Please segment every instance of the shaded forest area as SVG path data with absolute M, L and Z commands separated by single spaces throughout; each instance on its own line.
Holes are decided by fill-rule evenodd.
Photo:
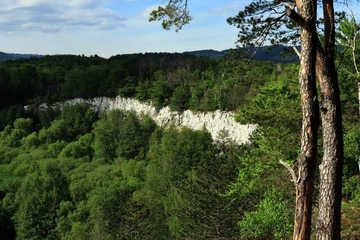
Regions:
M 298 85 L 298 63 L 281 64 L 268 62 L 240 61 L 230 57 L 216 60 L 181 54 L 156 53 L 121 55 L 106 59 L 95 56 L 50 56 L 0 63 L 1 128 L 0 137 L 0 231 L 6 239 L 136 239 L 288 239 L 292 233 L 294 194 L 293 184 L 287 171 L 279 162 L 280 158 L 297 168 L 295 162 L 300 151 L 301 109 Z M 214 146 L 209 132 L 173 128 L 161 129 L 147 116 L 137 117 L 135 113 L 117 110 L 99 116 L 83 104 L 54 109 L 38 110 L 35 106 L 24 110 L 23 105 L 58 102 L 77 97 L 88 98 L 99 96 L 113 97 L 117 95 L 150 101 L 159 108 L 169 105 L 172 110 L 212 111 L 218 109 L 236 112 L 237 120 L 243 123 L 256 123 L 260 125 L 249 145 L 236 146 L 224 137 L 223 146 Z M 339 71 L 344 115 L 345 157 L 343 199 L 343 237 L 348 238 L 360 233 L 357 221 L 360 216 L 360 181 L 357 161 L 360 155 L 360 137 L 356 81 L 343 66 Z
M 260 63 L 244 64 L 238 67 L 238 62 L 230 58 L 225 61 L 217 61 L 191 55 L 160 53 L 148 53 L 144 54 L 118 55 L 105 60 L 97 56 L 88 57 L 80 56 L 47 56 L 40 58 L 35 58 L 19 60 L 10 60 L 0 63 L 0 105 L 0 129 L 13 122 L 19 115 L 23 105 L 58 102 L 74 98 L 83 98 L 87 99 L 99 96 L 114 97 L 118 95 L 135 98 L 141 101 L 150 101 L 159 108 L 169 105 L 172 110 L 192 109 L 196 111 L 211 111 L 216 109 L 227 110 L 234 110 L 243 104 L 247 96 L 253 94 L 256 86 L 266 81 L 260 74 L 270 75 L 272 68 L 271 64 Z

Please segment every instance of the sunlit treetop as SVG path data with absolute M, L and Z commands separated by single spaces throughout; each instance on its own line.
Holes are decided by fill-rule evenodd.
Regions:
M 182 27 L 184 25 L 189 23 L 192 19 L 192 18 L 189 14 L 188 5 L 188 1 L 186 0 L 169 0 L 168 4 L 165 7 L 159 6 L 157 10 L 154 10 L 150 13 L 150 17 L 149 21 L 157 21 L 162 20 L 162 27 L 167 30 L 170 30 L 171 27 L 175 26 L 175 31 L 179 31 Z
M 234 17 L 228 17 L 227 22 L 231 25 L 235 26 L 239 29 L 238 38 L 238 44 L 241 46 L 260 46 L 264 44 L 279 45 L 281 44 L 290 46 L 299 45 L 300 33 L 299 22 L 293 20 L 300 17 L 301 13 L 298 12 L 295 0 L 274 0 L 270 1 L 262 0 L 254 0 L 242 10 Z M 188 0 L 171 0 L 163 7 L 159 6 L 158 9 L 151 12 L 150 21 L 162 21 L 163 28 L 167 30 L 174 26 L 176 31 L 179 31 L 183 25 L 188 24 L 192 19 L 189 12 Z M 320 34 L 323 28 L 323 24 L 322 12 L 318 12 L 317 26 Z M 335 12 L 337 22 L 344 17 L 345 12 Z M 322 10 L 322 3 L 318 0 L 318 9 Z M 336 2 L 341 5 L 347 2 L 342 0 Z

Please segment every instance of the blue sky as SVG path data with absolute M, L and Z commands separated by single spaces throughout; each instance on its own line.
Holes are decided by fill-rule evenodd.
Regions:
M 222 50 L 234 47 L 237 36 L 237 29 L 227 24 L 226 19 L 230 16 L 235 16 L 247 1 L 190 0 L 190 10 L 194 20 L 179 32 L 162 30 L 160 22 L 148 22 L 150 11 L 166 1 L 159 0 L 0 0 L 0 38 L 1 46 L 0 51 L 15 53 L 60 54 L 84 54 L 88 56 L 95 54 L 104 57 L 108 57 L 118 54 L 144 52 L 181 52 L 191 50 L 209 49 Z
M 222 50 L 235 47 L 235 43 L 237 39 L 237 29 L 233 26 L 228 25 L 226 21 L 227 17 L 236 15 L 251 0 L 189 0 L 189 6 L 193 21 L 179 32 L 162 30 L 160 22 L 148 22 L 149 13 L 159 5 L 165 3 L 167 0 L 0 0 L 0 40 L 1 44 L 0 51 L 15 53 L 55 54 L 84 54 L 88 56 L 96 54 L 105 58 L 118 54 L 145 52 L 179 52 L 206 49 Z

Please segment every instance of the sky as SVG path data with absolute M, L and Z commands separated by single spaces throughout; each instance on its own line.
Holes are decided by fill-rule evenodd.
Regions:
M 10 53 L 43 54 L 73 54 L 77 55 L 82 54 L 88 56 L 96 54 L 106 58 L 118 54 L 154 52 L 179 52 L 208 49 L 221 50 L 235 47 L 238 32 L 236 28 L 227 24 L 226 19 L 231 16 L 235 16 L 250 0 L 235 1 L 229 0 L 189 0 L 189 9 L 193 19 L 191 23 L 178 32 L 173 29 L 169 31 L 163 30 L 160 22 L 149 22 L 149 13 L 158 6 L 165 3 L 165 0 L 0 0 L 0 51 Z
M 160 22 L 148 22 L 150 12 L 158 6 L 167 2 L 167 0 L 0 0 L 0 51 L 10 53 L 18 53 L 51 55 L 55 54 L 96 55 L 107 58 L 118 54 L 154 52 L 180 52 L 209 49 L 222 50 L 236 47 L 236 43 L 238 31 L 236 27 L 228 25 L 225 19 L 236 15 L 252 0 L 189 0 L 189 10 L 193 19 L 191 23 L 178 32 L 173 29 L 169 31 L 163 30 Z M 360 16 L 358 4 L 353 4 L 352 9 L 356 17 Z

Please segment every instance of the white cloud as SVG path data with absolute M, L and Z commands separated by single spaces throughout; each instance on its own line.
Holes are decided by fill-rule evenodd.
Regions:
M 238 30 L 225 22 L 226 17 L 236 14 L 240 7 L 229 5 L 213 0 L 193 0 L 190 11 L 194 18 L 191 24 L 184 26 L 183 30 L 179 32 L 163 30 L 160 22 L 148 22 L 150 12 L 158 7 L 158 3 L 165 3 L 161 0 L 52 0 L 0 0 L 0 34 L 1 50 L 6 52 L 52 54 L 62 54 L 66 53 L 91 55 L 96 54 L 107 57 L 120 53 L 149 52 L 181 52 L 189 50 L 210 49 L 222 50 L 234 46 Z M 234 11 L 234 13 L 226 14 L 226 9 Z M 126 24 L 126 27 L 120 27 Z
M 137 17 L 142 18 L 149 19 L 150 17 L 150 13 L 154 10 L 158 9 L 159 5 L 160 6 L 164 7 L 166 5 L 164 4 L 159 4 L 155 5 L 152 5 L 147 7 L 140 12 Z
M 222 4 L 218 7 L 208 10 L 208 13 L 215 14 L 217 14 L 229 17 L 230 15 L 228 14 L 234 14 L 234 12 L 236 13 L 243 8 L 244 8 L 244 4 L 242 4 L 238 2 L 233 2 L 226 4 Z
M 123 25 L 125 18 L 122 14 L 106 7 L 104 5 L 110 1 L 106 0 L 23 0 L 1 0 L 0 7 L 0 31 L 11 32 L 23 32 L 30 31 L 51 32 L 55 32 L 67 29 L 77 30 L 86 28 L 99 29 L 114 29 Z

